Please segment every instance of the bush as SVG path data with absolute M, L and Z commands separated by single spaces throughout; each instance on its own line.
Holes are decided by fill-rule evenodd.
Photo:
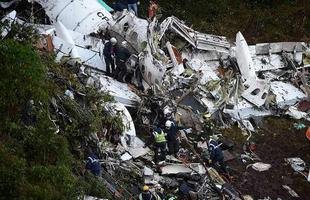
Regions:
M 26 163 L 24 159 L 17 157 L 14 153 L 7 149 L 4 145 L 0 145 L 0 199 L 18 199 L 18 197 L 21 191 L 24 182 L 24 178 L 26 167 Z
M 19 123 L 22 117 L 22 113 L 30 99 L 34 100 L 34 102 L 40 102 L 44 103 L 49 98 L 45 90 L 45 79 L 46 69 L 42 63 L 39 56 L 30 45 L 24 45 L 12 40 L 6 40 L 0 43 L 0 64 L 1 68 L 0 79 L 0 122 L 1 120 L 0 130 L 6 131 L 10 128 L 15 128 L 15 123 Z

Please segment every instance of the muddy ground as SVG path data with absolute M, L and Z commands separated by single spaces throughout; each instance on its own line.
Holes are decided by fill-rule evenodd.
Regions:
M 299 157 L 305 161 L 308 166 L 310 165 L 310 145 L 305 136 L 306 129 L 297 130 L 293 127 L 294 123 L 303 123 L 307 126 L 310 122 L 303 122 L 281 117 L 270 117 L 262 121 L 261 128 L 251 139 L 256 142 L 257 146 L 256 153 L 261 159 L 262 162 L 271 164 L 272 166 L 268 171 L 262 172 L 255 171 L 251 168 L 246 169 L 246 167 L 250 162 L 243 164 L 239 156 L 234 160 L 228 162 L 228 166 L 233 169 L 233 173 L 234 179 L 232 183 L 242 194 L 249 194 L 255 199 L 263 198 L 268 196 L 273 199 L 281 198 L 282 199 L 294 199 L 286 190 L 282 188 L 282 185 L 287 185 L 297 192 L 301 199 L 305 200 L 310 199 L 310 183 L 301 175 L 294 172 L 290 165 L 286 165 L 284 159 L 290 157 Z M 242 145 L 247 138 L 241 134 L 240 130 L 236 129 L 225 130 L 225 136 L 235 142 L 234 152 L 238 155 L 242 152 Z

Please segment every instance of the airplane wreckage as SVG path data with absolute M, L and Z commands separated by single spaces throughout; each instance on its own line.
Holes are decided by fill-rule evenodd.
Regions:
M 140 126 L 151 127 L 163 116 L 173 116 L 181 125 L 193 129 L 189 135 L 202 132 L 203 124 L 202 117 L 206 116 L 219 126 L 226 127 L 236 123 L 250 135 L 256 130 L 251 118 L 275 115 L 288 115 L 294 118 L 310 120 L 309 107 L 299 106 L 304 102 L 309 102 L 309 89 L 310 45 L 303 42 L 283 42 L 248 45 L 242 34 L 238 31 L 235 42 L 229 42 L 225 37 L 197 32 L 189 27 L 182 21 L 175 17 L 168 17 L 160 23 L 157 19 L 147 20 L 139 18 L 129 11 L 111 13 L 112 9 L 96 0 L 56 0 L 52 1 L 42 0 L 35 0 L 31 2 L 42 6 L 50 24 L 32 24 L 19 19 L 17 13 L 13 11 L 3 18 L 2 22 L 26 24 L 35 27 L 43 37 L 42 41 L 48 50 L 55 51 L 57 63 L 66 57 L 71 59 L 67 62 L 72 65 L 80 66 L 80 73 L 87 78 L 87 84 L 92 85 L 109 94 L 117 101 L 106 105 L 105 109 L 112 115 L 121 117 L 125 128 L 121 140 L 122 146 L 120 150 L 121 160 L 128 161 L 140 157 L 149 158 L 150 148 L 144 148 L 144 142 L 137 137 L 135 124 L 127 108 L 138 110 Z M 235 190 L 225 187 L 227 183 L 213 168 L 205 166 L 198 161 L 185 163 L 177 159 L 170 159 L 161 169 L 161 176 L 144 165 L 143 174 L 146 183 L 166 182 L 164 176 L 179 173 L 201 175 L 205 178 L 199 189 L 202 199 L 214 197 L 213 188 L 225 194 L 228 199 L 242 199 Z M 126 64 L 131 75 L 128 80 L 131 84 L 122 83 L 106 75 L 106 69 L 103 53 L 104 46 L 106 41 L 102 38 L 107 34 L 118 39 L 118 44 L 125 40 L 132 55 Z M 10 31 L 9 27 L 0 34 L 4 39 Z M 10 7 L 10 2 L 0 4 L 5 8 Z M 151 91 L 152 96 L 146 95 L 143 91 Z M 206 145 L 200 144 L 203 149 Z M 105 152 L 109 148 L 103 148 Z

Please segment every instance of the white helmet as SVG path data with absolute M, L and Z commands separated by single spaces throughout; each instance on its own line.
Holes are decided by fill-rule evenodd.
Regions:
M 111 44 L 114 45 L 117 43 L 117 39 L 113 37 L 110 39 Z
M 167 128 L 170 128 L 172 126 L 173 122 L 169 120 L 167 120 L 165 124 L 166 129 Z
M 166 115 L 171 113 L 171 112 L 169 108 L 165 108 L 163 112 L 165 116 Z
M 120 44 L 122 44 L 122 46 L 126 47 L 127 46 L 127 42 L 125 41 L 124 41 Z

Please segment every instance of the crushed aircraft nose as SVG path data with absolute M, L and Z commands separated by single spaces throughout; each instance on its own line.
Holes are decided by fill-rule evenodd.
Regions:
M 87 0 L 89 1 L 83 0 L 78 1 L 66 0 L 56 0 L 52 1 L 40 0 L 34 0 L 38 3 L 43 7 L 52 24 L 54 24 L 58 21 L 60 21 L 70 30 L 79 32 L 83 34 L 89 34 L 95 32 L 99 30 L 105 30 L 108 26 L 112 16 L 97 0 Z

